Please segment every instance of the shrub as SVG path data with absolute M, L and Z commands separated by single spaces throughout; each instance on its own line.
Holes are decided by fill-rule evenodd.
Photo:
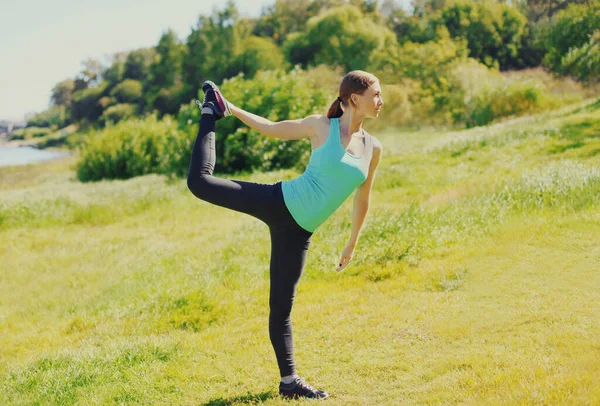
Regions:
M 571 48 L 567 54 L 561 60 L 561 66 L 560 70 L 565 73 L 569 74 L 582 81 L 587 82 L 592 82 L 600 79 L 600 30 L 596 30 L 590 37 L 590 40 L 586 43 L 579 47 Z
M 264 38 L 251 36 L 243 40 L 242 46 L 242 50 L 233 63 L 233 69 L 234 71 L 243 73 L 246 77 L 251 78 L 260 70 L 276 70 L 285 68 L 285 59 L 283 54 L 279 47 L 274 42 L 268 38 Z
M 117 104 L 107 108 L 103 113 L 99 120 L 101 125 L 105 126 L 106 124 L 111 123 L 115 124 L 122 120 L 133 116 L 137 113 L 138 109 L 136 105 L 130 104 Z
M 107 128 L 99 132 L 92 132 L 80 146 L 80 158 L 76 165 L 77 176 L 80 181 L 96 181 L 104 178 L 113 179 L 123 179 L 151 173 L 156 173 L 170 175 L 180 175 L 184 173 L 182 169 L 185 165 L 185 158 L 189 159 L 189 155 L 182 155 L 183 151 L 180 151 L 182 145 L 190 145 L 191 141 L 186 139 L 184 133 L 178 130 L 175 122 L 169 119 L 159 121 L 154 115 L 144 119 L 135 119 L 123 121 L 112 127 Z
M 103 108 L 99 101 L 105 94 L 108 84 L 107 82 L 103 82 L 98 86 L 77 91 L 73 94 L 72 105 L 72 118 L 77 121 L 86 120 L 93 122 L 97 120 L 102 114 Z
M 457 110 L 462 110 L 463 104 L 460 89 L 460 84 L 452 80 L 451 72 L 456 63 L 465 59 L 468 52 L 465 41 L 457 41 L 450 39 L 448 33 L 443 28 L 438 30 L 441 40 L 422 43 L 407 42 L 399 47 L 392 47 L 375 55 L 370 69 L 377 75 L 384 84 L 396 84 L 407 83 L 406 78 L 413 82 L 409 86 L 411 90 L 410 100 L 412 104 L 420 104 L 419 110 L 424 114 L 426 121 L 450 124 Z M 384 106 L 384 110 L 390 108 Z
M 439 15 L 433 22 L 434 26 L 442 24 L 447 28 L 452 37 L 459 37 L 468 40 L 469 56 L 479 60 L 488 66 L 505 67 L 509 62 L 518 55 L 522 39 L 526 33 L 527 18 L 520 13 L 518 9 L 509 5 L 489 2 L 476 2 L 465 0 L 457 0 L 442 9 Z
M 37 138 L 46 136 L 54 131 L 53 128 L 39 127 L 29 127 L 20 129 L 13 132 L 10 137 L 11 140 L 28 140 L 33 138 Z
M 115 98 L 118 103 L 130 103 L 134 104 L 139 102 L 142 97 L 142 84 L 139 80 L 127 79 L 120 83 L 111 90 L 110 95 Z
M 536 74 L 502 74 L 495 69 L 486 66 L 473 60 L 468 60 L 456 65 L 452 73 L 453 81 L 459 83 L 464 104 L 462 111 L 457 111 L 455 115 L 455 122 L 464 122 L 469 127 L 485 125 L 498 118 L 537 112 L 550 108 L 559 106 L 562 102 L 559 95 L 553 95 L 550 91 L 553 82 L 544 82 L 544 73 L 538 70 Z M 570 96 L 564 96 L 567 100 Z
M 288 119 L 295 119 L 318 113 L 325 114 L 328 108 L 335 98 L 337 88 L 341 79 L 340 74 L 325 67 L 320 67 L 306 71 L 296 68 L 288 73 L 280 71 L 263 71 L 258 73 L 254 79 L 249 80 L 240 75 L 225 81 L 220 87 L 225 97 L 233 103 L 253 113 L 276 122 Z M 227 119 L 218 122 L 218 128 L 216 136 L 217 162 L 216 170 L 226 172 L 246 170 L 270 170 L 305 165 L 311 152 L 308 140 L 293 141 L 267 137 L 249 128 L 239 120 Z M 186 132 L 195 134 L 199 117 L 199 109 L 191 104 L 182 107 L 178 117 L 180 125 Z
M 349 5 L 333 8 L 308 21 L 306 31 L 302 33 L 291 35 L 284 45 L 284 51 L 289 61 L 294 64 L 311 65 L 327 64 L 333 66 L 342 66 L 347 71 L 355 69 L 364 69 L 369 65 L 372 54 L 396 43 L 396 37 L 393 31 L 384 26 L 378 25 L 370 18 L 362 14 L 359 8 Z
M 600 29 L 600 0 L 595 0 L 585 4 L 572 4 L 566 9 L 556 14 L 551 21 L 551 25 L 547 26 L 542 35 L 547 52 L 543 60 L 544 65 L 555 72 L 564 73 L 562 69 L 562 60 L 569 52 L 573 48 L 581 47 L 590 40 L 590 35 L 595 31 Z
M 65 125 L 67 121 L 67 115 L 65 106 L 56 106 L 35 115 L 27 120 L 27 127 L 61 127 Z

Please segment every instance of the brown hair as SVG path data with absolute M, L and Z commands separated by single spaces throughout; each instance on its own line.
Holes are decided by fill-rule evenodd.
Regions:
M 378 79 L 374 74 L 359 70 L 354 70 L 345 75 L 340 85 L 338 98 L 333 103 L 330 107 L 327 114 L 327 118 L 337 118 L 343 115 L 342 105 L 349 103 L 350 96 L 354 93 L 361 94 L 365 92 L 369 87 L 378 81 Z

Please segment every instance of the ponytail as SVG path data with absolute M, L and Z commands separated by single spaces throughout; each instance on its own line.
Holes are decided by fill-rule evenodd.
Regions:
M 341 82 L 337 98 L 330 107 L 327 114 L 327 118 L 338 118 L 342 116 L 344 112 L 342 106 L 345 105 L 348 107 L 350 100 L 352 94 L 362 94 L 373 84 L 379 80 L 371 73 L 359 70 L 355 70 L 346 74 Z
M 339 96 L 332 104 L 329 109 L 327 115 L 328 118 L 337 118 L 341 117 L 343 113 L 342 104 L 343 101 Z

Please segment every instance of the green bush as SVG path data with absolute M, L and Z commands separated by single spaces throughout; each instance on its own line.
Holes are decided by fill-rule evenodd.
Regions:
M 592 82 L 600 79 L 600 30 L 596 30 L 590 37 L 590 40 L 580 47 L 571 48 L 567 54 L 561 60 L 561 71 L 573 76 L 582 81 L 587 82 Z
M 169 119 L 159 121 L 154 115 L 144 119 L 134 119 L 123 121 L 112 127 L 107 128 L 99 132 L 92 132 L 80 146 L 80 158 L 76 165 L 77 178 L 81 181 L 94 181 L 106 178 L 111 179 L 124 179 L 152 173 L 181 176 L 187 173 L 191 140 L 186 138 L 185 133 L 178 130 L 175 122 Z
M 67 121 L 67 115 L 65 106 L 56 106 L 35 115 L 27 120 L 27 127 L 61 127 L 65 125 Z
M 284 51 L 289 61 L 294 64 L 300 64 L 304 66 L 326 64 L 333 66 L 341 66 L 347 71 L 355 69 L 365 69 L 369 64 L 373 53 L 382 50 L 396 43 L 396 37 L 393 31 L 382 25 L 378 25 L 370 18 L 366 16 L 356 6 L 347 5 L 333 8 L 309 20 L 306 31 L 298 34 L 290 35 L 284 46 Z
M 312 114 L 326 114 L 328 108 L 335 98 L 341 77 L 338 73 L 327 68 L 320 67 L 306 71 L 296 68 L 288 73 L 277 71 L 260 71 L 253 80 L 246 79 L 241 75 L 225 81 L 220 87 L 225 97 L 234 104 L 251 112 L 275 122 L 290 119 L 302 118 Z M 269 170 L 306 165 L 310 152 L 310 144 L 308 140 L 290 141 L 265 136 L 249 128 L 239 120 L 232 118 L 219 121 L 216 135 L 217 171 L 230 172 L 245 170 Z M 182 107 L 178 117 L 180 125 L 186 132 L 195 134 L 199 117 L 199 109 L 191 104 Z
M 160 88 L 150 92 L 146 96 L 146 105 L 157 111 L 160 116 L 167 114 L 174 115 L 178 112 L 185 97 L 185 89 L 182 83 L 177 83 L 167 88 Z
M 242 44 L 242 51 L 236 58 L 233 64 L 233 70 L 243 73 L 247 77 L 252 78 L 260 70 L 276 70 L 285 68 L 285 59 L 282 51 L 273 41 L 268 38 L 264 38 L 253 36 L 245 38 Z
M 509 5 L 489 2 L 475 2 L 468 0 L 457 0 L 442 9 L 438 17 L 432 20 L 434 26 L 444 25 L 453 37 L 463 38 L 467 40 L 470 53 L 469 56 L 479 60 L 488 66 L 503 68 L 512 60 L 518 56 L 522 38 L 526 35 L 526 29 L 527 19 L 518 9 Z
M 103 113 L 99 120 L 100 124 L 104 126 L 110 122 L 111 123 L 115 124 L 122 120 L 133 116 L 137 113 L 138 109 L 136 105 L 130 104 L 117 104 L 107 108 Z
M 103 82 L 99 86 L 76 91 L 73 95 L 71 110 L 73 119 L 76 121 L 86 120 L 90 122 L 95 122 L 102 114 L 103 108 L 99 101 L 105 94 L 108 84 L 107 82 Z
M 594 0 L 586 4 L 572 4 L 566 9 L 556 14 L 551 21 L 551 25 L 547 26 L 542 35 L 547 52 L 543 60 L 544 66 L 555 72 L 564 73 L 562 60 L 569 52 L 573 48 L 583 47 L 590 39 L 590 35 L 597 30 L 600 30 L 600 0 Z
M 424 115 L 427 122 L 435 121 L 441 124 L 449 124 L 453 121 L 452 117 L 463 108 L 463 103 L 459 84 L 452 80 L 451 70 L 458 62 L 465 59 L 468 52 L 465 41 L 451 40 L 446 30 L 442 28 L 437 30 L 440 40 L 421 43 L 407 42 L 399 47 L 393 47 L 375 54 L 370 70 L 374 72 L 384 84 L 406 84 L 408 79 L 413 82 L 409 86 L 411 90 L 410 98 L 411 103 L 421 106 L 417 109 Z M 392 106 L 385 106 L 384 111 Z M 435 116 L 435 120 L 431 119 Z
M 460 94 L 463 99 L 463 110 L 457 110 L 454 118 L 456 123 L 463 123 L 468 127 L 485 125 L 499 118 L 515 115 L 529 114 L 560 106 L 563 102 L 559 94 L 552 94 L 552 89 L 555 84 L 551 81 L 545 82 L 545 76 L 550 76 L 538 70 L 530 74 L 522 73 L 503 74 L 471 59 L 456 65 L 452 72 L 453 81 L 460 84 Z M 569 95 L 564 95 L 564 99 L 569 99 Z
M 127 79 L 117 85 L 111 90 L 110 95 L 115 98 L 118 103 L 129 103 L 133 104 L 137 103 L 141 100 L 142 96 L 142 83 L 139 81 L 131 79 Z
M 10 137 L 11 140 L 28 140 L 33 138 L 37 138 L 46 136 L 54 131 L 54 128 L 38 127 L 29 127 L 20 129 L 13 132 Z

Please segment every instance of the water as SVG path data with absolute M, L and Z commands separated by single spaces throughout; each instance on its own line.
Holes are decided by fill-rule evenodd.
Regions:
M 5 166 L 22 165 L 55 159 L 69 155 L 69 152 L 59 152 L 42 150 L 30 147 L 0 147 L 0 167 Z

